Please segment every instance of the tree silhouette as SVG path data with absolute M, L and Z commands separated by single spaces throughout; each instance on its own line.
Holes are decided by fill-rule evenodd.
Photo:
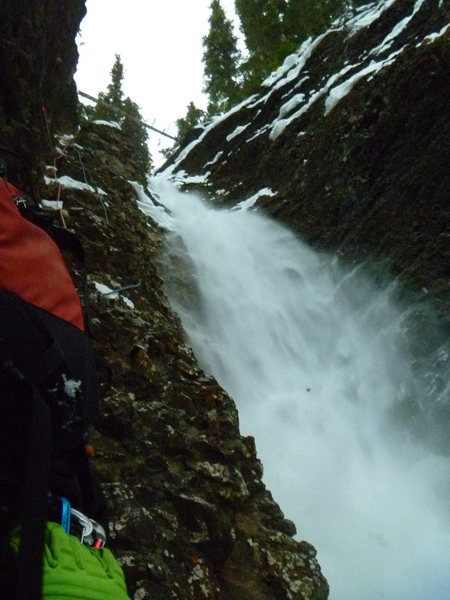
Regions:
M 142 174 L 142 179 L 145 179 L 146 175 L 150 173 L 153 165 L 148 146 L 148 133 L 141 115 L 138 105 L 128 97 L 124 98 L 122 86 L 124 75 L 124 67 L 122 63 L 120 55 L 116 54 L 115 61 L 111 70 L 111 80 L 107 87 L 107 91 L 99 94 L 98 100 L 93 111 L 93 118 L 98 119 L 114 120 L 118 122 L 124 135 L 126 136 L 130 143 L 131 152 L 128 159 L 135 164 L 138 172 Z
M 239 98 L 239 85 L 238 81 L 240 53 L 237 47 L 237 39 L 233 32 L 233 26 L 231 22 L 226 16 L 219 0 L 212 0 L 210 7 L 209 32 L 203 39 L 204 52 L 203 56 L 204 70 L 204 90 L 209 99 L 208 114 L 216 114 L 230 108 Z

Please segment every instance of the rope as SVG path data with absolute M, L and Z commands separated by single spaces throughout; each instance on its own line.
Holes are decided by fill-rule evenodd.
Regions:
M 46 130 L 48 136 L 49 142 L 54 154 L 53 163 L 55 178 L 57 180 L 56 176 L 57 172 L 57 168 L 56 163 L 58 158 L 61 158 L 62 155 L 58 156 L 56 148 L 51 134 L 47 113 L 46 108 L 44 103 L 42 103 L 42 112 L 44 119 Z M 67 226 L 63 212 L 62 205 L 58 210 L 59 215 L 63 228 L 67 230 Z M 61 201 L 61 193 L 62 187 L 60 182 L 58 180 L 57 203 L 58 206 Z
M 46 130 L 52 150 L 55 152 L 55 148 L 51 134 L 45 105 L 43 103 L 42 105 L 42 113 L 43 113 Z
M 87 185 L 91 185 L 88 183 L 86 171 L 82 160 L 81 154 L 78 147 L 76 147 L 76 149 L 80 164 L 82 168 L 84 181 Z M 107 209 L 106 205 L 103 200 L 101 194 L 98 194 L 104 213 L 105 219 L 106 224 L 109 225 L 109 221 L 108 216 Z
M 62 205 L 59 209 L 59 213 L 62 224 L 65 230 L 67 227 L 65 219 L 62 208 Z M 62 187 L 60 183 L 58 184 L 57 201 L 57 206 L 59 206 L 60 200 L 61 191 Z

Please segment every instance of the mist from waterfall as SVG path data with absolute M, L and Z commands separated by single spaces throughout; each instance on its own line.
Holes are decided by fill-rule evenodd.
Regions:
M 450 568 L 449 459 L 434 453 L 427 444 L 418 441 L 411 428 L 399 425 L 404 405 L 419 415 L 423 402 L 430 401 L 428 380 L 413 358 L 417 335 L 411 336 L 411 312 L 395 304 L 396 286 L 375 285 L 358 267 L 348 271 L 334 258 L 315 253 L 282 226 L 254 212 L 213 209 L 193 194 L 183 194 L 171 188 L 159 187 L 160 202 L 171 212 L 173 232 L 169 233 L 164 264 L 171 302 L 180 316 L 188 338 L 203 369 L 213 375 L 239 406 L 241 434 L 255 436 L 258 455 L 264 466 L 264 481 L 287 517 L 295 522 L 299 539 L 306 539 L 318 549 L 318 558 L 331 589 L 330 600 L 442 600 L 450 598 Z M 441 390 L 440 403 L 448 390 Z

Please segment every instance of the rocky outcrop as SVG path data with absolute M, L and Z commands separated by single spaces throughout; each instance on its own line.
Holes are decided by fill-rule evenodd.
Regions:
M 202 190 L 211 196 L 212 201 L 226 205 L 252 199 L 251 203 L 299 232 L 304 239 L 316 247 L 336 251 L 347 260 L 383 264 L 411 290 L 432 298 L 448 330 L 449 300 L 448 288 L 449 264 L 449 123 L 450 11 L 448 3 L 438 0 L 381 0 L 360 8 L 333 24 L 329 31 L 308 41 L 263 83 L 260 92 L 197 131 L 197 138 L 186 145 L 164 169 L 178 173 L 178 180 L 184 172 L 186 185 L 204 175 Z
M 84 0 L 20 0 L 5 0 L 2 4 L 2 15 L 0 21 L 0 115 L 1 147 L 19 154 L 20 158 L 2 150 L 1 156 L 8 162 L 10 176 L 29 192 L 33 184 L 30 180 L 30 174 L 35 182 L 39 177 L 42 156 L 52 148 L 51 134 L 74 128 L 77 121 L 77 94 L 73 76 L 76 69 L 78 54 L 75 38 L 82 18 L 86 12 Z

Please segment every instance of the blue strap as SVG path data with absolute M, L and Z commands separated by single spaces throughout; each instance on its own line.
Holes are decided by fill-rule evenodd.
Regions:
M 61 509 L 61 524 L 66 534 L 70 534 L 71 507 L 68 499 L 64 497 L 59 497 L 62 506 Z

